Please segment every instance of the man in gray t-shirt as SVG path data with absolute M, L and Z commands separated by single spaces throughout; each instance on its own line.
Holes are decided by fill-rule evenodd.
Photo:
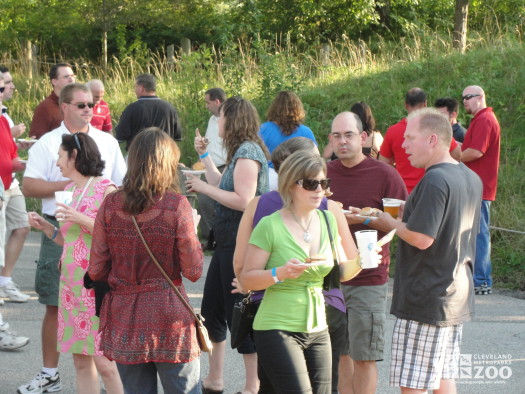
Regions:
M 475 242 L 479 224 L 482 185 L 478 176 L 464 165 L 451 158 L 448 150 L 452 136 L 452 130 L 449 121 L 435 109 L 422 109 L 409 116 L 403 145 L 412 166 L 425 169 L 425 174 L 409 196 L 403 210 L 402 221 L 395 220 L 388 213 L 379 213 L 378 224 L 396 230 L 399 238 L 391 313 L 397 317 L 392 342 L 391 386 L 426 391 L 440 389 L 446 392 L 455 392 L 454 376 L 457 368 L 461 341 L 462 323 L 472 319 L 474 312 L 472 271 L 475 253 Z

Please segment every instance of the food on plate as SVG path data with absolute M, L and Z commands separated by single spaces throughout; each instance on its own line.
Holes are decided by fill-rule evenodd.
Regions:
M 326 261 L 326 257 L 324 255 L 318 254 L 320 255 L 314 255 L 309 257 L 305 259 L 304 263 L 309 264 L 320 261 Z
M 359 213 L 359 215 L 364 216 L 377 216 L 378 213 L 383 211 L 376 208 L 366 207 L 364 209 L 363 207 Z
M 192 165 L 192 169 L 197 171 L 201 170 L 205 170 L 206 167 L 205 166 L 202 162 L 199 161 Z

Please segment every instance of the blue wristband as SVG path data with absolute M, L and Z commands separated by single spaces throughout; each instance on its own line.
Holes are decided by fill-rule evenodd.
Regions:
M 369 225 L 370 221 L 371 223 L 371 218 L 367 218 L 363 223 L 365 225 Z
M 54 231 L 51 237 L 49 238 L 52 240 L 53 240 L 57 237 L 58 233 L 58 228 L 56 227 L 54 227 Z
M 276 271 L 276 267 L 275 267 L 271 269 L 271 274 L 273 279 L 275 283 L 280 283 L 282 282 L 278 279 Z
M 205 152 L 203 155 L 199 155 L 199 158 L 202 159 L 206 158 L 209 154 L 209 152 Z

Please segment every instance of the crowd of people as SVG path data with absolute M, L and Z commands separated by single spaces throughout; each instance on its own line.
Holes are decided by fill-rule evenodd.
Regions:
M 0 301 L 27 302 L 29 298 L 11 279 L 30 226 L 43 233 L 34 286 L 45 312 L 42 321 L 42 368 L 33 379 L 18 388 L 18 394 L 60 391 L 59 354 L 72 352 L 78 393 L 100 393 L 99 375 L 107 393 L 156 393 L 158 376 L 166 393 L 222 393 L 225 387 L 224 376 L 227 331 L 232 327 L 232 307 L 249 292 L 258 305 L 252 330 L 236 349 L 243 357 L 245 382 L 239 393 L 376 393 L 378 378 L 377 362 L 384 360 L 386 310 L 390 257 L 389 242 L 375 249 L 376 268 L 360 268 L 364 251 L 356 247 L 356 232 L 375 230 L 379 238 L 396 229 L 398 240 L 391 313 L 395 316 L 389 383 L 405 392 L 454 393 L 463 323 L 473 318 L 474 296 L 492 293 L 490 253 L 490 205 L 496 196 L 500 143 L 500 126 L 480 86 L 467 86 L 461 98 L 466 112 L 474 116 L 467 131 L 458 123 L 459 101 L 449 97 L 435 99 L 435 108 L 427 108 L 427 94 L 420 88 L 409 89 L 404 100 L 408 116 L 381 134 L 368 103 L 359 101 L 334 117 L 327 137 L 305 126 L 306 112 L 296 92 L 279 91 L 268 110 L 263 124 L 252 102 L 215 87 L 206 91 L 203 98 L 211 115 L 205 134 L 195 133 L 194 146 L 203 170 L 182 174 L 181 153 L 176 142 L 182 138 L 181 118 L 172 104 L 156 96 L 156 80 L 152 74 L 137 75 L 134 88 L 138 100 L 128 105 L 114 128 L 101 80 L 77 83 L 71 65 L 62 62 L 51 67 L 49 75 L 53 91 L 36 107 L 26 140 L 17 138 L 26 134 L 26 125 L 14 123 L 2 102 L 12 99 L 15 87 L 8 69 L 0 67 L 0 156 L 2 213 L 0 217 Z M 194 316 L 188 308 L 182 277 L 196 282 L 203 274 L 203 249 L 214 253 L 205 280 L 201 310 L 213 347 L 207 376 L 200 377 L 200 349 Z M 14 335 L 0 313 L 0 350 L 24 348 L 30 338 Z M 335 286 L 329 282 L 344 264 L 354 264 L 353 273 Z M 402 200 L 397 219 L 384 211 L 384 198 Z M 25 196 L 43 200 L 41 213 L 26 211 Z M 65 191 L 70 197 L 66 203 L 55 201 L 55 193 Z M 27 164 L 17 157 L 20 149 L 29 149 Z M 198 195 L 195 210 L 187 197 L 190 193 Z M 376 208 L 372 215 L 361 214 L 364 207 Z M 326 147 L 320 155 L 316 135 Z M 21 185 L 13 174 L 23 171 Z M 125 159 L 118 143 L 125 143 Z

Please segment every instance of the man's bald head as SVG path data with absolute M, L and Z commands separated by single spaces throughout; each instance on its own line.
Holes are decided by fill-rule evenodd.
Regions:
M 474 115 L 481 110 L 487 107 L 486 103 L 485 94 L 484 90 L 480 86 L 472 85 L 465 88 L 462 95 L 463 102 L 466 112 Z

